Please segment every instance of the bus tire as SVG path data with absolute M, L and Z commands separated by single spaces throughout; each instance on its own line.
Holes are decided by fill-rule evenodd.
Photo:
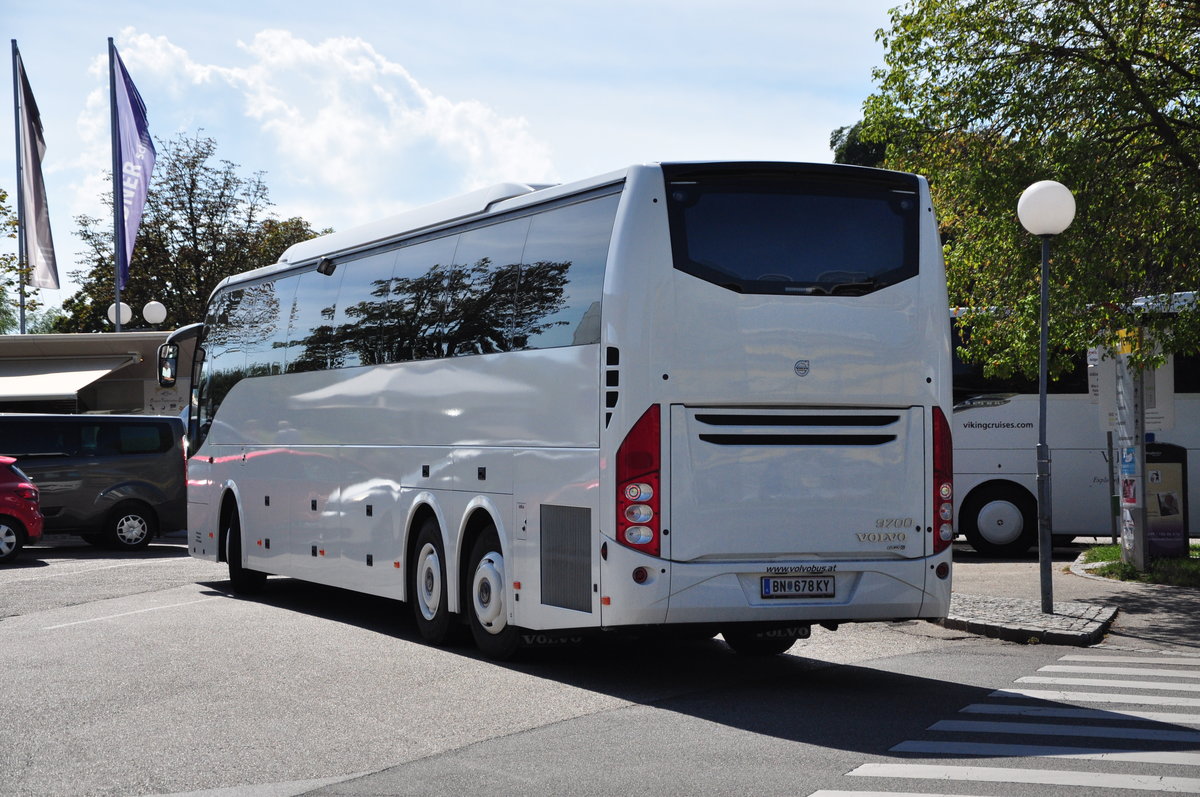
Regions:
M 730 630 L 721 633 L 727 645 L 739 655 L 760 657 L 781 655 L 791 648 L 796 641 L 796 637 L 783 635 L 777 636 L 771 636 L 747 632 Z
M 266 573 L 246 568 L 242 563 L 242 538 L 238 513 L 235 507 L 229 514 L 226 524 L 226 557 L 228 565 L 230 582 L 234 593 L 240 595 L 255 595 L 261 593 L 265 586 L 267 577 Z
M 1037 501 L 1024 487 L 1008 482 L 990 482 L 976 488 L 965 498 L 960 511 L 960 524 L 969 544 L 979 553 L 994 556 L 1009 557 L 1025 555 L 1037 542 Z
M 418 532 L 408 588 L 409 600 L 418 630 L 423 640 L 432 645 L 440 646 L 447 642 L 451 628 L 451 618 L 448 608 L 445 553 L 439 528 L 435 519 L 430 518 L 424 521 Z
M 466 604 L 471 632 L 478 649 L 487 657 L 496 660 L 508 660 L 520 646 L 519 630 L 508 623 L 508 608 L 506 602 L 506 586 L 505 564 L 496 527 L 492 525 L 485 528 L 473 545 L 469 560 Z

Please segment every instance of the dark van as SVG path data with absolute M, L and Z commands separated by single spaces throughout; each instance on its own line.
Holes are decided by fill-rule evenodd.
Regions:
M 186 528 L 186 500 L 184 426 L 180 418 L 151 416 L 0 414 L 0 453 L 14 458 L 40 491 L 45 533 L 75 533 L 88 541 L 124 550 L 144 549 L 157 534 Z

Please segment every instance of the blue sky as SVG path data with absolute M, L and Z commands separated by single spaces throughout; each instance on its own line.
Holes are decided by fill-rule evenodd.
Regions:
M 317 227 L 348 227 L 499 181 L 556 182 L 591 176 L 638 162 L 690 159 L 760 159 L 828 162 L 830 130 L 857 120 L 883 50 L 873 37 L 899 0 L 608 0 L 602 3 L 567 0 L 339 2 L 216 0 L 204 3 L 41 0 L 8 4 L 1 18 L 6 39 L 16 39 L 42 115 L 47 147 L 44 163 L 62 290 L 41 292 L 49 304 L 60 304 L 76 287 L 70 279 L 79 248 L 73 216 L 105 214 L 99 198 L 110 165 L 106 41 L 112 36 L 147 106 L 151 132 L 158 140 L 201 131 L 218 142 L 218 157 L 240 164 L 242 174 L 263 170 L 278 216 L 301 215 Z M 0 130 L 0 151 L 15 154 L 11 110 Z M 15 162 L 10 160 L 0 185 L 15 194 Z

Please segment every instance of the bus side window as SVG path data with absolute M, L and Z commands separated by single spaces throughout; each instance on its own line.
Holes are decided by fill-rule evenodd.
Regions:
M 522 259 L 520 282 L 517 294 L 514 336 L 515 348 L 544 348 L 598 343 L 600 339 L 599 313 L 607 257 L 619 196 L 612 195 L 554 209 L 534 217 Z
M 1176 393 L 1200 393 L 1200 356 L 1193 354 L 1175 354 L 1174 359 L 1174 385 Z

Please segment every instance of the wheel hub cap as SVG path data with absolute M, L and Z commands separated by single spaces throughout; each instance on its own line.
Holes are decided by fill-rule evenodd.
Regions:
M 506 628 L 507 617 L 504 601 L 504 567 L 503 558 L 499 553 L 489 552 L 480 560 L 473 578 L 473 606 L 476 617 L 484 629 L 493 634 L 498 634 Z

